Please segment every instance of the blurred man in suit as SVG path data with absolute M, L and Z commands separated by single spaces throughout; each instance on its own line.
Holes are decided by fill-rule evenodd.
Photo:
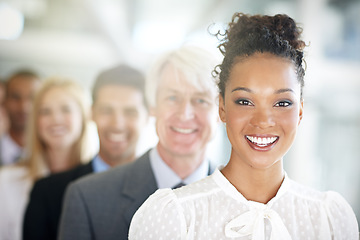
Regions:
M 133 161 L 136 155 L 136 147 L 141 131 L 146 124 L 148 118 L 144 92 L 145 84 L 145 80 L 143 74 L 136 70 L 126 65 L 121 65 L 102 72 L 97 78 L 93 88 L 92 96 L 93 98 L 92 117 L 97 126 L 100 146 L 99 152 L 90 163 L 81 166 L 66 172 L 56 174 L 40 180 L 36 182 L 31 193 L 30 201 L 25 214 L 23 230 L 23 239 L 52 240 L 57 238 L 58 226 L 61 211 L 63 195 L 68 184 L 76 179 L 93 172 L 98 173 L 109 169 L 109 168 Z
M 0 140 L 0 166 L 11 164 L 17 162 L 23 153 L 23 148 L 25 144 L 26 126 L 32 107 L 32 100 L 41 83 L 39 76 L 34 72 L 30 70 L 19 70 L 10 76 L 5 85 L 5 92 L 4 107 L 9 120 L 8 132 L 3 135 Z
M 159 140 L 156 146 L 134 162 L 109 170 L 108 172 L 84 178 L 70 185 L 66 193 L 60 228 L 59 240 L 66 240 L 75 239 L 79 240 L 92 239 L 127 239 L 129 226 L 133 215 L 147 197 L 159 188 L 173 188 L 202 179 L 213 171 L 209 161 L 206 156 L 206 146 L 213 137 L 218 118 L 216 107 L 216 100 L 217 92 L 211 73 L 216 63 L 212 55 L 203 49 L 187 46 L 163 55 L 152 69 L 147 79 L 146 91 L 151 114 L 156 120 L 156 130 Z

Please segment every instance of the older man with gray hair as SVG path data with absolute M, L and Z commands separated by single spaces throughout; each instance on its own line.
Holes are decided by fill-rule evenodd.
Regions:
M 159 188 L 174 188 L 200 180 L 210 174 L 213 170 L 206 156 L 206 146 L 213 137 L 218 120 L 216 103 L 217 95 L 216 84 L 211 74 L 212 70 L 217 63 L 215 58 L 208 52 L 200 48 L 192 46 L 185 46 L 162 56 L 151 70 L 146 84 L 147 98 L 150 105 L 150 114 L 156 118 L 156 130 L 159 140 L 156 146 L 134 162 L 113 169 L 103 173 L 84 178 L 70 185 L 66 193 L 61 222 L 59 239 L 75 239 L 79 240 L 92 239 L 127 239 L 131 220 L 135 212 L 147 198 Z

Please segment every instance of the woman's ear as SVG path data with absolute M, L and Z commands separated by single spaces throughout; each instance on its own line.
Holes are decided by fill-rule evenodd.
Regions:
M 219 98 L 219 116 L 222 122 L 226 123 L 225 105 L 225 103 L 224 99 L 220 93 Z
M 300 105 L 299 114 L 299 118 L 298 125 L 300 125 L 300 123 L 303 117 L 303 110 L 304 102 L 305 101 L 301 100 Z

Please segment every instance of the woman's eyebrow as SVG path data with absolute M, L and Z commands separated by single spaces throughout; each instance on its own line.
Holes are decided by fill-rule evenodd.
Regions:
M 254 92 L 250 89 L 245 87 L 238 87 L 234 89 L 230 92 L 241 91 L 245 91 L 250 93 Z
M 291 92 L 291 93 L 295 94 L 295 91 L 293 89 L 289 88 L 283 88 L 285 89 L 280 89 L 275 91 L 275 94 L 279 94 L 287 92 Z
M 295 91 L 293 89 L 289 88 L 282 88 L 284 89 L 279 89 L 275 91 L 275 94 L 279 94 L 287 92 L 291 92 L 291 93 L 295 94 Z M 250 93 L 254 93 L 253 92 L 250 88 L 242 87 L 237 87 L 233 89 L 232 92 L 239 91 L 245 91 Z

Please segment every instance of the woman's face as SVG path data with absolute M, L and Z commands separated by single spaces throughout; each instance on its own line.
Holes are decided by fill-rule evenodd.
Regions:
M 220 97 L 219 113 L 222 121 L 226 123 L 228 137 L 232 145 L 232 158 L 238 159 L 253 168 L 262 169 L 268 168 L 281 161 L 283 157 L 289 149 L 294 140 L 298 126 L 302 117 L 303 104 L 300 98 L 300 88 L 294 66 L 291 61 L 266 53 L 256 54 L 234 64 L 231 71 L 227 85 L 226 85 L 224 98 Z
M 81 109 L 74 97 L 62 88 L 54 87 L 45 93 L 40 103 L 37 126 L 40 139 L 47 147 L 60 149 L 71 148 L 73 145 L 79 138 L 81 134 L 83 118 L 82 118 Z

